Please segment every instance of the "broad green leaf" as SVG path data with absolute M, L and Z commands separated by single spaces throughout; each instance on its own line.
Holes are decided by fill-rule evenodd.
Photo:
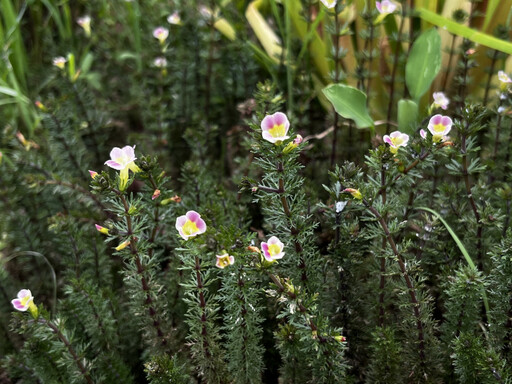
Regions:
M 398 103 L 398 123 L 399 131 L 406 133 L 410 135 L 415 133 L 414 129 L 418 118 L 418 104 L 411 100 L 401 99 Z
M 345 118 L 354 120 L 358 128 L 364 128 L 373 127 L 374 123 L 368 112 L 366 104 L 366 95 L 356 88 L 342 84 L 333 84 L 323 89 L 324 94 L 333 105 L 337 113 Z
M 441 68 L 441 39 L 439 34 L 436 29 L 432 28 L 422 33 L 413 44 L 406 65 L 406 81 L 407 87 L 413 99 L 417 101 L 426 93 Z
M 434 215 L 445 227 L 457 245 L 459 249 L 463 255 L 466 261 L 470 267 L 476 270 L 477 268 L 475 264 L 471 258 L 465 247 L 454 231 L 438 212 L 426 207 L 419 207 L 416 209 L 426 211 Z M 482 297 L 484 304 L 488 321 L 490 322 L 490 310 L 488 301 L 487 296 L 485 290 L 482 290 Z
M 423 8 L 417 9 L 419 17 L 428 22 L 446 30 L 455 35 L 463 37 L 473 42 L 508 54 L 512 54 L 512 43 L 496 38 L 492 36 L 475 30 L 455 22 L 455 21 L 448 19 L 433 12 L 431 12 Z

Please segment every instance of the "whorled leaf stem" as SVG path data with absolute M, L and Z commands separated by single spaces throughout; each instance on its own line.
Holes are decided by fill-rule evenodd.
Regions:
M 280 198 L 284 213 L 290 222 L 290 232 L 294 239 L 294 245 L 296 254 L 299 256 L 299 264 L 298 266 L 302 272 L 301 273 L 301 281 L 307 284 L 308 279 L 305 259 L 303 253 L 303 248 L 301 244 L 298 239 L 299 231 L 294 224 L 291 223 L 292 219 L 292 214 L 289 207 L 285 194 L 284 180 L 281 176 L 278 182 L 279 184 L 279 188 L 277 192 L 280 196 Z M 280 174 L 284 172 L 283 162 L 278 162 L 277 169 Z
M 477 239 L 477 258 L 478 268 L 481 272 L 483 269 L 483 246 L 482 242 L 483 232 L 483 224 L 474 198 L 472 194 L 470 181 L 469 178 L 468 165 L 467 152 L 467 148 L 466 144 L 467 136 L 463 132 L 461 142 L 462 166 L 462 173 L 464 181 L 467 197 L 470 203 L 470 205 L 474 214 L 477 225 L 477 231 L 476 235 Z
M 203 291 L 204 287 L 202 280 L 201 271 L 201 266 L 200 261 L 198 256 L 196 254 L 195 259 L 195 264 L 197 287 L 199 295 L 199 303 L 201 316 L 200 320 L 202 324 L 201 332 L 202 342 L 202 346 L 205 354 L 207 358 L 211 358 L 211 353 L 209 347 L 209 343 L 207 339 L 207 329 L 206 325 L 207 321 L 206 312 L 206 302 Z
M 94 384 L 94 382 L 77 354 L 72 346 L 70 342 L 57 326 L 52 322 L 42 318 L 41 318 L 36 321 L 41 324 L 47 325 L 65 346 L 75 362 L 79 370 L 83 377 L 87 382 L 89 384 Z
M 364 199 L 362 201 L 366 207 L 377 219 L 384 232 L 390 246 L 397 260 L 401 272 L 407 286 L 413 308 L 414 315 L 416 319 L 416 327 L 418 331 L 419 353 L 420 359 L 423 365 L 425 362 L 425 350 L 424 327 L 423 321 L 421 320 L 420 307 L 416 294 L 416 290 L 408 273 L 403 259 L 399 252 L 387 225 L 385 220 L 375 208 L 369 204 L 369 202 Z
M 142 288 L 146 296 L 146 299 L 144 303 L 148 308 L 148 312 L 151 318 L 153 327 L 154 327 L 162 347 L 166 347 L 167 341 L 160 327 L 160 323 L 154 306 L 152 305 L 153 301 L 151 297 L 149 285 L 145 276 L 144 277 L 145 269 L 143 265 L 142 266 L 141 258 L 138 251 L 137 244 L 137 239 L 133 234 L 131 217 L 129 213 L 129 207 L 125 197 L 120 191 L 114 190 L 122 202 L 126 217 L 127 230 L 130 237 L 130 251 L 134 258 L 136 264 L 137 272 L 140 275 Z

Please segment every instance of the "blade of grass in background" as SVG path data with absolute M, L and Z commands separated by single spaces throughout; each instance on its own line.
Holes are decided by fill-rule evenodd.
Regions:
M 19 23 L 26 9 L 26 4 L 23 5 L 18 15 L 17 14 L 13 3 L 9 0 L 0 0 L 1 12 L 4 23 L 4 35 L 2 41 L 0 41 L 4 50 L 10 50 L 9 59 L 10 63 L 11 63 L 19 84 L 26 90 L 27 85 L 26 80 L 27 62 L 27 58 L 21 35 L 19 28 Z
M 456 22 L 434 13 L 423 8 L 417 9 L 419 17 L 428 22 L 441 28 L 445 29 L 451 33 L 466 38 L 475 43 L 504 52 L 508 54 L 512 54 L 512 43 L 502 40 L 457 23 Z
M 477 271 L 477 268 L 462 242 L 446 221 L 443 218 L 439 213 L 427 207 L 419 207 L 416 209 L 426 211 L 434 215 L 445 227 L 457 245 L 469 266 Z M 484 304 L 486 312 L 488 322 L 490 322 L 489 316 L 490 314 L 490 310 L 488 301 L 487 296 L 485 290 L 482 290 L 482 297 Z

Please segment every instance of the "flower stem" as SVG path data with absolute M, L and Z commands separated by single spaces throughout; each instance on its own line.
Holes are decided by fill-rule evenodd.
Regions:
M 125 197 L 122 193 L 116 191 L 123 205 L 125 211 L 127 228 L 130 239 L 130 248 L 131 252 L 134 257 L 138 274 L 141 276 L 141 282 L 142 288 L 146 296 L 146 299 L 144 303 L 148 308 L 148 312 L 150 316 L 158 337 L 163 348 L 168 344 L 161 329 L 156 311 L 153 305 L 152 306 L 153 301 L 150 294 L 150 288 L 144 275 L 145 269 L 142 263 L 137 247 L 137 238 L 133 235 L 132 228 L 132 221 L 129 213 L 129 207 Z

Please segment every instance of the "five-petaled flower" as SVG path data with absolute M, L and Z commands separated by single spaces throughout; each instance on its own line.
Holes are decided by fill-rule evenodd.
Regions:
M 175 11 L 175 12 L 168 16 L 167 19 L 168 23 L 172 24 L 173 25 L 180 25 L 181 23 L 181 19 L 178 11 Z
M 184 240 L 188 240 L 189 238 L 194 237 L 205 232 L 207 227 L 206 226 L 205 221 L 201 218 L 200 214 L 192 210 L 183 215 L 177 218 L 176 223 L 176 229 L 178 230 L 179 234 Z
M 268 242 L 262 242 L 261 247 L 264 256 L 267 261 L 274 261 L 282 258 L 286 254 L 283 251 L 284 245 L 275 235 L 269 238 Z
M 394 154 L 396 154 L 399 148 L 399 147 L 407 145 L 409 138 L 410 137 L 406 134 L 402 133 L 399 131 L 394 131 L 389 135 L 385 135 L 383 138 L 384 142 L 390 145 L 390 152 Z
M 439 114 L 435 114 L 430 120 L 428 125 L 428 129 L 433 136 L 433 141 L 438 142 L 442 140 L 450 131 L 453 123 L 451 118 L 447 116 L 443 116 Z
M 54 66 L 58 67 L 60 69 L 64 69 L 65 65 L 67 61 L 68 60 L 64 57 L 60 56 L 59 57 L 55 57 L 52 62 Z
M 261 121 L 262 134 L 262 138 L 272 143 L 279 144 L 284 140 L 290 138 L 287 135 L 289 128 L 290 124 L 286 115 L 280 112 L 277 112 L 272 115 L 268 115 Z
M 450 102 L 449 100 L 443 92 L 434 92 L 433 95 L 433 106 L 437 108 L 441 108 L 445 111 L 447 109 Z
M 11 302 L 13 306 L 16 310 L 24 312 L 29 310 L 33 317 L 37 319 L 38 310 L 36 306 L 33 302 L 33 297 L 30 290 L 26 289 L 22 289 L 17 293 L 17 298 L 12 300 Z
M 376 1 L 376 7 L 379 13 L 383 15 L 386 15 L 392 13 L 396 10 L 397 6 L 392 1 L 386 0 L 381 1 L 383 2 Z
M 330 9 L 330 8 L 334 8 L 336 6 L 337 0 L 321 0 L 321 1 L 326 7 Z
M 87 37 L 90 37 L 91 35 L 91 17 L 87 15 L 77 19 L 77 23 L 83 28 Z
M 235 261 L 234 256 L 230 256 L 225 250 L 223 250 L 221 255 L 216 255 L 216 267 L 223 269 L 227 266 L 234 264 Z
M 110 154 L 111 160 L 106 161 L 104 164 L 112 168 L 120 171 L 120 189 L 123 190 L 125 189 L 128 179 L 130 170 L 134 173 L 140 172 L 140 169 L 135 163 L 136 158 L 134 152 L 135 146 L 126 146 L 122 148 L 115 147 L 111 150 Z
M 161 27 L 157 27 L 153 32 L 153 36 L 159 40 L 161 44 L 164 44 L 169 34 L 169 30 L 167 28 Z

